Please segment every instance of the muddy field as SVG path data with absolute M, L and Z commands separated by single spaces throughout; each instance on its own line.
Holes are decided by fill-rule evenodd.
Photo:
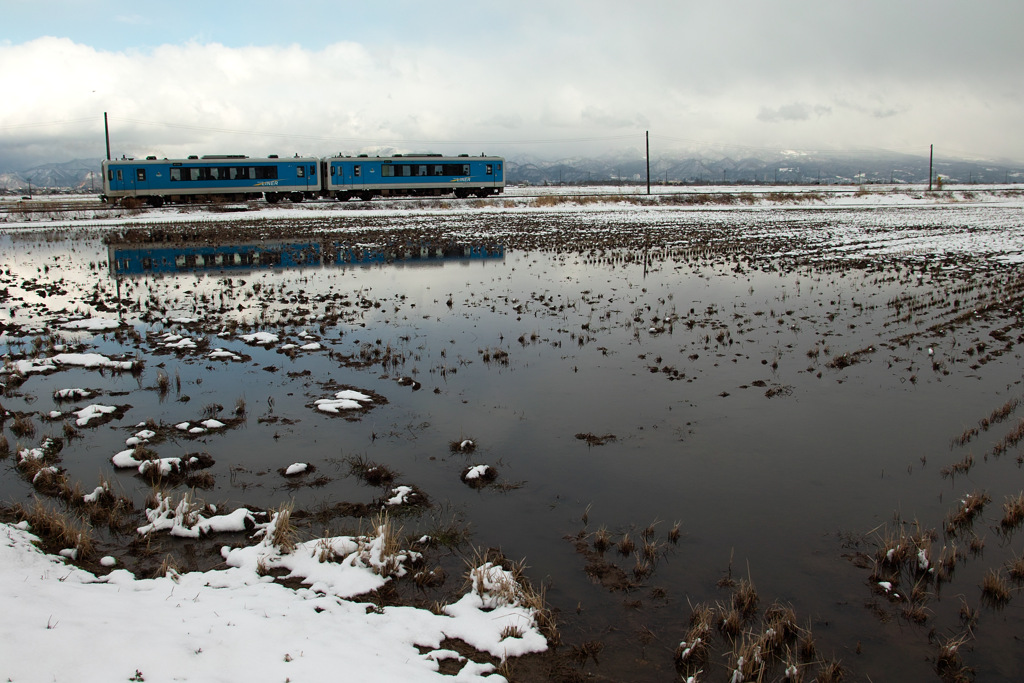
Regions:
M 360 529 L 384 507 L 411 539 L 430 535 L 422 571 L 367 600 L 428 606 L 460 589 L 467 558 L 489 547 L 524 563 L 555 617 L 550 654 L 510 662 L 514 680 L 706 680 L 916 680 L 1011 680 L 1024 666 L 1024 530 L 1024 409 L 1021 384 L 1024 206 L 1018 197 L 992 204 L 944 202 L 926 206 L 693 208 L 668 205 L 560 204 L 322 212 L 305 218 L 234 215 L 96 226 L 9 227 L 0 233 L 0 351 L 4 351 L 0 495 L 8 520 L 50 510 L 88 533 L 92 548 L 78 562 L 102 573 L 96 558 L 112 554 L 138 575 L 217 567 L 220 545 L 246 543 L 242 532 L 185 539 L 136 531 L 159 517 L 156 496 L 229 510 L 268 510 L 293 501 L 293 518 L 306 538 Z

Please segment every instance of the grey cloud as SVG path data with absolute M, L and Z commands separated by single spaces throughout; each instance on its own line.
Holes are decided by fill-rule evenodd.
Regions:
M 812 105 L 800 102 L 796 102 L 781 106 L 777 108 L 761 107 L 757 116 L 758 120 L 771 123 L 787 121 L 801 121 L 810 119 L 812 115 L 820 117 L 832 114 L 832 107 L 822 105 Z

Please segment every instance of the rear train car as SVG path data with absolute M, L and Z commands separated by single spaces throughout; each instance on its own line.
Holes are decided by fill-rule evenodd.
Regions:
M 331 157 L 324 160 L 324 188 L 327 195 L 345 201 L 354 198 L 369 200 L 376 196 L 437 196 L 449 194 L 462 198 L 471 196 L 484 197 L 504 192 L 504 158 L 491 156 L 470 157 L 466 155 L 450 156 L 424 154 L 420 155 L 395 155 L 391 157 L 371 157 L 364 155 L 353 157 Z
M 165 202 L 183 203 L 215 201 L 242 201 L 263 197 L 272 204 L 286 198 L 296 202 L 316 197 L 323 191 L 320 159 L 309 157 L 253 159 L 242 155 L 209 155 L 184 159 L 158 159 L 149 156 L 145 160 L 127 159 L 102 161 L 103 183 L 102 201 L 118 202 L 129 198 L 158 207 Z

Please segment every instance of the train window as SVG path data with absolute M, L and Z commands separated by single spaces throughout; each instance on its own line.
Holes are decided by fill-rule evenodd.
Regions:
M 187 180 L 194 181 L 198 181 L 200 178 L 200 170 L 202 169 L 192 167 L 194 168 L 189 168 L 185 169 L 188 173 Z
M 113 181 L 114 177 L 114 172 L 112 169 L 108 169 L 108 179 L 109 181 Z
M 170 179 L 172 181 L 181 181 L 181 168 L 176 167 L 172 167 L 169 171 Z
M 382 177 L 391 177 L 395 175 L 394 170 L 394 166 L 386 164 L 382 166 Z
M 416 176 L 427 176 L 428 166 L 424 164 L 416 165 Z
M 331 165 L 330 169 L 331 175 L 332 177 L 336 175 L 336 167 L 332 165 Z
M 438 176 L 444 175 L 443 174 L 443 166 L 439 165 L 435 165 L 434 167 L 433 165 L 433 175 Z
M 122 170 L 121 169 L 117 169 L 117 178 L 118 182 L 123 181 L 123 177 Z
M 312 177 L 316 175 L 316 166 L 314 165 L 310 165 L 309 168 L 309 176 Z
M 296 167 L 297 173 L 297 177 L 303 178 L 305 174 L 305 170 L 303 166 L 298 166 Z
M 492 175 L 493 173 L 493 168 L 492 164 L 486 164 L 486 169 L 485 171 L 486 175 Z
M 467 163 L 462 166 L 462 175 L 465 176 L 469 176 L 470 174 L 470 167 Z
M 277 166 L 261 166 L 255 168 L 256 174 L 254 179 L 278 179 L 278 170 Z
M 355 165 L 354 166 L 354 176 L 356 177 L 360 177 L 361 175 L 361 165 L 357 164 Z
M 145 181 L 146 177 L 146 172 L 144 168 L 136 168 L 137 181 Z

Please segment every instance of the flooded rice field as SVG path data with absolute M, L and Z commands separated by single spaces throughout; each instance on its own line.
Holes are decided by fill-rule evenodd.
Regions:
M 91 528 L 96 557 L 113 554 L 132 572 L 206 570 L 221 563 L 220 545 L 246 543 L 244 533 L 140 537 L 136 528 L 161 521 L 155 498 L 265 511 L 293 502 L 292 518 L 304 539 L 362 528 L 384 507 L 410 539 L 431 536 L 418 578 L 397 580 L 369 600 L 429 607 L 461 587 L 466 562 L 492 548 L 523 565 L 554 617 L 549 654 L 509 662 L 512 680 L 840 680 L 1009 680 L 1024 667 L 1024 472 L 1024 410 L 1021 381 L 1024 213 L 1019 203 L 993 206 L 691 210 L 618 206 L 402 211 L 176 223 L 9 228 L 0 235 L 0 350 L 4 352 L 0 499 L 12 519 L 38 504 L 69 512 Z M 119 510 L 98 516 L 74 501 L 100 486 Z

